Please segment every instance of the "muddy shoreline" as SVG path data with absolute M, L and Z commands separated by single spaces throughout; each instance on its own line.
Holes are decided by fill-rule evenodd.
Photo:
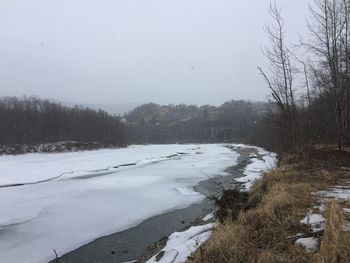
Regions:
M 183 230 L 194 224 L 199 223 L 203 217 L 213 211 L 215 204 L 210 198 L 205 198 L 202 202 L 183 209 L 176 210 L 147 219 L 138 225 L 127 230 L 99 238 L 94 241 L 82 246 L 81 247 L 58 258 L 58 262 L 63 263 L 74 263 L 78 262 L 85 263 L 118 263 L 131 261 L 137 259 L 137 262 L 143 262 L 157 252 L 166 241 L 167 237 L 174 232 Z M 254 149 L 235 149 L 239 154 L 237 164 L 224 170 L 231 175 L 225 176 L 219 176 L 200 182 L 194 189 L 208 197 L 220 194 L 221 186 L 227 188 L 233 186 L 235 178 L 243 176 L 242 171 L 250 161 L 250 153 L 257 151 Z M 56 262 L 55 260 L 50 262 Z

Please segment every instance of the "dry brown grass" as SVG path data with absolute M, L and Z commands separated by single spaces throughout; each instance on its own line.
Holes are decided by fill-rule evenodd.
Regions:
M 327 214 L 327 219 L 330 223 L 321 242 L 321 247 L 317 254 L 308 253 L 301 247 L 293 245 L 295 240 L 289 237 L 301 232 L 306 233 L 310 231 L 298 223 L 304 217 L 309 209 L 315 205 L 318 198 L 313 192 L 330 187 L 346 176 L 349 178 L 349 173 L 334 170 L 330 171 L 315 162 L 310 165 L 306 161 L 289 156 L 281 161 L 279 167 L 265 175 L 263 179 L 256 182 L 251 190 L 247 206 L 251 208 L 241 213 L 236 221 L 228 220 L 215 229 L 212 237 L 203 247 L 200 254 L 196 254 L 188 261 L 197 263 L 226 262 L 251 262 L 255 263 L 280 262 L 350 262 L 350 252 L 343 253 L 349 261 L 337 261 L 343 250 L 350 245 L 348 234 L 344 235 L 345 231 L 340 231 L 343 220 L 340 212 L 334 203 L 330 204 Z
M 349 229 L 346 229 L 348 222 L 348 220 L 342 208 L 337 201 L 333 200 L 327 206 L 325 215 L 327 224 L 326 229 L 322 238 L 319 251 L 315 255 L 315 262 L 322 263 L 329 263 L 350 262 L 350 234 Z

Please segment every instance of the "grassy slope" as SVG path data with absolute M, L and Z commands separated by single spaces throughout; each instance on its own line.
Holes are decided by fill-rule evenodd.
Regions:
M 328 204 L 324 214 L 327 224 L 325 231 L 321 234 L 320 248 L 314 253 L 308 253 L 302 247 L 294 245 L 295 240 L 294 236 L 298 233 L 303 233 L 307 236 L 315 235 L 309 229 L 299 223 L 305 216 L 310 209 L 319 204 L 320 198 L 315 192 L 327 189 L 333 185 L 339 185 L 350 180 L 350 153 L 343 154 L 335 151 L 315 151 L 310 155 L 297 158 L 290 156 L 283 157 L 276 169 L 266 174 L 263 179 L 257 181 L 249 195 L 248 201 L 236 220 L 228 219 L 217 227 L 211 238 L 188 262 L 305 262 L 350 262 L 350 234 L 341 227 L 349 219 L 343 211 L 339 202 L 333 201 Z

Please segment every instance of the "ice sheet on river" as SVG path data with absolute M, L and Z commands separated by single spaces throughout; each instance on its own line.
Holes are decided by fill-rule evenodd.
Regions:
M 51 154 L 31 154 L 15 156 L 0 156 L 0 212 L 0 262 L 23 262 L 24 258 L 26 262 L 47 262 L 54 257 L 53 248 L 61 255 L 77 248 L 99 237 L 127 229 L 150 217 L 172 210 L 185 207 L 202 200 L 203 196 L 192 191 L 192 187 L 209 176 L 224 175 L 224 169 L 235 164 L 239 154 L 219 144 L 217 145 L 162 145 L 134 146 L 123 149 L 90 151 L 86 152 Z

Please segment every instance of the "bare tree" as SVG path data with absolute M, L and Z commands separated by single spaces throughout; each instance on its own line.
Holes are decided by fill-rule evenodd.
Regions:
M 261 74 L 264 78 L 272 94 L 273 99 L 277 107 L 278 120 L 287 135 L 289 147 L 293 151 L 298 149 L 300 146 L 300 136 L 298 133 L 297 106 L 295 101 L 294 78 L 295 73 L 292 63 L 293 53 L 288 49 L 285 38 L 285 25 L 279 9 L 275 3 L 270 5 L 269 11 L 274 23 L 266 27 L 266 31 L 269 37 L 271 46 L 264 51 L 264 53 L 270 64 L 271 77 L 266 74 L 262 68 L 258 67 Z
M 333 128 L 337 141 L 338 147 L 341 151 L 344 147 L 347 132 L 346 129 L 349 116 L 349 89 L 348 85 L 349 65 L 349 0 L 314 0 L 314 7 L 310 7 L 311 18 L 308 22 L 308 28 L 311 34 L 312 38 L 305 46 L 319 59 L 317 62 L 317 70 L 314 70 L 315 78 L 326 80 L 319 84 L 320 93 L 327 94 L 330 100 L 331 106 L 329 110 L 334 112 L 335 124 Z

